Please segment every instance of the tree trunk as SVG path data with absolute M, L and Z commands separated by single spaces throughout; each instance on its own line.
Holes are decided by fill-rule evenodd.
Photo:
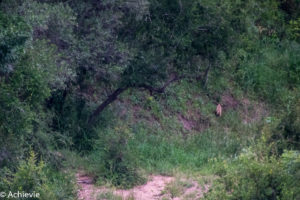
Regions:
M 96 118 L 104 109 L 105 108 L 111 103 L 116 100 L 118 96 L 126 90 L 129 88 L 127 87 L 123 88 L 119 88 L 116 90 L 110 95 L 108 97 L 104 102 L 97 107 L 97 108 L 92 114 L 89 118 L 88 123 L 91 124 L 93 123 Z
M 119 88 L 116 90 L 110 95 L 108 97 L 103 103 L 99 105 L 95 111 L 90 115 L 88 122 L 91 126 L 93 124 L 97 116 L 111 103 L 116 100 L 118 96 L 129 88 L 128 85 L 127 87 L 121 88 Z M 160 88 L 153 88 L 153 87 L 149 85 L 143 84 L 136 86 L 130 86 L 133 88 L 143 88 L 149 91 L 152 96 L 152 94 L 153 92 L 158 93 L 164 93 L 166 88 L 172 83 L 176 81 L 178 81 L 184 78 L 184 76 L 182 76 L 178 77 L 174 75 L 174 77 L 169 80 Z
M 206 87 L 208 80 L 208 76 L 211 65 L 212 64 L 209 64 L 205 72 L 203 80 L 203 84 L 204 88 Z

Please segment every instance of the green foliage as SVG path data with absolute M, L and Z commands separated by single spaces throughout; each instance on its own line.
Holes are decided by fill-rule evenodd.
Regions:
M 285 150 L 282 154 L 276 150 L 280 144 L 269 140 L 273 137 L 272 130 L 274 132 L 277 122 L 269 122 L 261 130 L 262 133 L 260 138 L 248 148 L 244 149 L 240 155 L 233 159 L 229 160 L 227 159 L 220 165 L 215 166 L 216 173 L 219 177 L 215 182 L 211 191 L 206 195 L 206 199 L 214 199 L 222 197 L 224 199 L 297 199 L 300 197 L 299 182 L 298 183 L 300 166 L 299 153 L 298 151 L 289 151 Z
M 58 54 L 58 50 L 55 45 L 49 45 L 49 41 L 43 40 L 35 39 L 33 31 L 34 27 L 25 23 L 28 22 L 27 15 L 23 16 L 16 16 L 20 13 L 10 13 L 10 8 L 5 11 L 1 10 L 0 21 L 1 31 L 1 57 L 0 88 L 1 92 L 0 99 L 0 138 L 2 145 L 0 149 L 0 165 L 10 167 L 17 164 L 19 160 L 24 158 L 24 154 L 29 150 L 30 146 L 37 152 L 43 155 L 46 160 L 54 160 L 51 154 L 50 150 L 53 143 L 53 133 L 49 126 L 52 115 L 50 111 L 45 109 L 45 100 L 50 97 L 52 91 L 65 87 L 65 82 L 69 80 L 70 74 L 66 70 L 66 64 L 61 61 L 62 55 Z M 6 6 L 10 6 L 9 2 Z
M 261 48 L 258 52 L 260 54 L 256 54 L 251 53 L 251 57 L 249 56 L 238 69 L 236 76 L 237 79 L 244 89 L 251 93 L 251 92 L 265 99 L 269 102 L 273 104 L 279 105 L 287 99 L 290 94 L 287 88 L 299 88 L 300 83 L 298 79 L 299 79 L 299 53 L 297 53 L 299 50 L 299 45 L 295 43 L 269 43 L 269 40 L 266 40 L 264 44 L 262 44 L 254 48 Z M 268 47 L 263 47 L 267 44 L 265 43 L 269 44 Z
M 25 43 L 25 42 L 29 37 L 30 39 L 30 30 L 29 26 L 25 23 L 24 22 L 22 18 L 14 16 L 9 16 L 0 11 L 0 67 L 0 75 L 6 74 L 14 70 L 12 65 L 19 57 L 23 50 Z
M 229 163 L 225 162 L 219 170 L 220 179 L 217 180 L 211 192 L 206 195 L 206 199 L 219 199 L 222 195 L 222 199 L 264 199 L 281 199 L 285 200 L 292 199 L 298 199 L 300 194 L 299 185 L 299 154 L 298 152 L 285 152 L 278 161 L 275 157 L 266 158 L 268 157 L 261 158 L 252 150 L 248 150 L 243 153 L 235 160 Z
M 279 126 L 279 132 L 275 137 L 281 134 L 283 136 L 283 140 L 280 141 L 286 144 L 286 148 L 290 148 L 299 150 L 300 138 L 300 102 L 298 99 L 298 103 L 296 100 L 295 104 L 292 105 L 290 113 L 285 116 Z
M 25 58 L 25 59 L 21 61 L 22 65 L 17 68 L 14 72 L 11 78 L 11 84 L 14 89 L 15 87 L 15 91 L 19 99 L 21 99 L 24 103 L 29 105 L 33 107 L 31 108 L 36 108 L 41 105 L 41 101 L 42 103 L 46 98 L 50 96 L 50 89 L 48 86 L 47 81 L 45 84 L 47 74 L 42 72 L 39 68 Z
M 156 133 L 146 129 L 136 127 L 135 137 L 136 138 L 129 143 L 131 152 L 140 160 L 138 164 L 152 172 L 156 172 L 169 174 L 174 169 L 178 168 L 184 171 L 191 171 L 198 170 L 207 164 L 208 160 L 212 158 L 225 157 L 229 157 L 245 145 L 237 141 L 242 140 L 241 137 L 236 137 L 235 133 L 229 133 L 219 132 L 216 130 L 207 130 L 200 134 L 187 136 L 181 135 L 176 135 L 176 133 L 168 132 L 162 132 L 156 129 Z
M 87 126 L 86 120 L 90 112 L 86 106 L 86 100 L 80 96 L 73 94 L 66 90 L 58 90 L 53 92 L 49 105 L 55 114 L 52 121 L 51 125 L 54 130 L 62 134 L 57 134 L 55 140 L 58 148 L 67 148 L 71 147 L 77 150 L 82 151 L 90 151 L 94 143 L 93 139 L 97 139 L 97 134 L 92 128 Z M 109 118 L 107 115 L 107 121 Z
M 300 16 L 299 18 L 295 20 L 291 20 L 289 26 L 289 34 L 291 38 L 299 42 L 300 40 Z
M 94 152 L 89 159 L 91 160 L 87 169 L 99 177 L 99 182 L 108 181 L 112 183 L 113 185 L 124 188 L 130 188 L 136 185 L 143 183 L 145 180 L 138 171 L 136 159 L 133 154 L 129 151 L 128 142 L 133 135 L 129 132 L 128 128 L 124 127 L 117 127 L 113 130 L 100 131 L 99 139 L 100 138 L 96 144 Z
M 58 167 L 61 160 L 55 150 L 64 148 L 88 159 L 77 165 L 73 162 L 72 166 L 85 165 L 86 169 L 97 177 L 99 182 L 108 181 L 119 187 L 131 187 L 144 182 L 141 171 L 170 174 L 176 169 L 195 172 L 215 164 L 221 160 L 234 158 L 231 162 L 223 164 L 219 171 L 220 179 L 207 198 L 216 199 L 297 199 L 297 180 L 299 172 L 299 153 L 285 149 L 299 149 L 299 95 L 300 87 L 299 0 L 244 0 L 175 0 L 86 0 L 59 1 L 47 0 L 3 0 L 0 4 L 0 158 L 1 176 L 0 189 L 39 190 L 45 199 L 70 199 L 74 197 L 73 185 L 65 179 L 72 179 L 50 168 L 51 164 Z M 248 114 L 243 101 L 245 96 L 264 101 L 270 110 L 267 126 L 262 122 L 250 123 L 242 121 L 243 116 Z M 119 99 L 117 105 L 106 108 L 93 127 L 88 124 L 89 117 L 95 107 L 105 100 L 117 88 L 129 88 Z M 220 99 L 227 91 L 234 94 L 240 93 L 241 98 L 233 108 L 225 104 L 222 117 L 215 118 L 214 113 L 216 99 Z M 182 77 L 187 80 L 179 81 L 165 89 L 163 94 L 145 93 L 142 88 L 159 88 L 174 77 Z M 33 149 L 45 162 L 38 162 L 34 153 L 24 162 L 25 155 Z M 252 147 L 240 155 L 241 149 L 248 147 L 252 141 Z M 116 198 L 109 194 L 104 194 L 103 198 Z M 259 131 L 263 132 L 262 137 L 256 141 Z
M 62 51 L 69 48 L 69 46 L 73 44 L 74 40 L 73 29 L 76 24 L 76 18 L 71 8 L 63 3 L 57 3 L 53 4 L 49 3 L 43 3 L 38 1 L 32 0 L 28 0 L 12 1 L 6 0 L 1 4 L 1 8 L 7 13 L 13 15 L 22 15 L 23 19 L 31 28 L 33 32 L 33 39 L 46 39 L 50 40 L 52 44 L 54 44 L 59 47 Z
M 15 173 L 4 169 L 3 176 L 1 173 L 0 182 L 0 190 L 8 193 L 8 191 L 17 192 L 17 191 L 30 193 L 34 192 L 40 194 L 40 197 L 35 199 L 41 199 L 46 200 L 51 199 L 55 200 L 58 199 L 73 199 L 75 196 L 75 189 L 73 184 L 71 181 L 72 177 L 58 172 L 53 173 L 50 168 L 47 167 L 43 161 L 38 162 L 35 153 L 31 150 L 30 155 L 26 161 L 21 161 Z

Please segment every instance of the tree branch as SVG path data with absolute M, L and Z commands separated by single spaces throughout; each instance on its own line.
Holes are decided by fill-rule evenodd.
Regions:
M 119 88 L 115 90 L 112 94 L 108 96 L 106 100 L 98 106 L 96 110 L 90 115 L 88 122 L 88 124 L 92 125 L 95 121 L 95 120 L 107 106 L 116 100 L 118 96 L 129 88 L 131 88 L 127 86 L 128 87 Z M 160 88 L 155 88 L 151 86 L 144 84 L 143 84 L 136 86 L 131 86 L 132 89 L 133 88 L 143 88 L 148 90 L 151 94 L 151 96 L 153 92 L 160 93 L 164 93 L 166 88 L 171 84 L 176 81 L 180 80 L 184 78 L 184 76 L 180 76 L 180 77 L 175 76 L 169 80 Z
M 93 123 L 98 115 L 111 103 L 116 100 L 119 95 L 128 89 L 128 87 L 123 87 L 125 88 L 119 88 L 117 89 L 110 95 L 108 97 L 103 103 L 99 105 L 95 111 L 90 115 L 88 122 L 89 124 L 93 124 Z
M 206 87 L 208 80 L 208 76 L 211 66 L 211 64 L 209 64 L 205 72 L 203 80 L 203 86 Z
M 148 90 L 151 94 L 155 92 L 158 93 L 164 93 L 166 88 L 171 84 L 174 82 L 178 81 L 184 78 L 184 76 L 181 76 L 179 77 L 176 76 L 166 82 L 161 88 L 153 88 L 153 87 L 146 84 L 141 84 L 136 87 L 139 88 L 143 88 Z

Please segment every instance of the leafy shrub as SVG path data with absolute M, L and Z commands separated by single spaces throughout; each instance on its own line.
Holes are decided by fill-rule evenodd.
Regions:
M 137 167 L 137 160 L 129 150 L 128 145 L 128 141 L 133 136 L 130 132 L 127 127 L 118 127 L 113 130 L 109 129 L 102 132 L 100 132 L 99 139 L 96 145 L 96 150 L 91 156 L 92 163 L 89 163 L 90 167 L 89 170 L 99 176 L 99 181 L 103 180 L 109 180 L 113 185 L 124 188 L 129 188 L 139 184 L 143 183 L 145 179 L 139 174 Z
M 24 18 L 19 16 L 0 11 L 0 89 L 1 93 L 0 98 L 0 140 L 1 144 L 0 151 L 0 167 L 5 166 L 14 169 L 20 160 L 24 159 L 24 155 L 28 152 L 31 147 L 46 160 L 50 160 L 52 156 L 50 155 L 49 150 L 54 142 L 53 137 L 53 132 L 48 125 L 52 114 L 50 110 L 46 110 L 44 104 L 46 99 L 50 96 L 51 92 L 64 86 L 65 79 L 66 75 L 62 72 L 64 65 L 59 63 L 61 56 L 57 54 L 57 48 L 53 45 L 49 45 L 49 41 L 43 40 L 33 40 L 33 31 Z
M 71 182 L 72 178 L 68 175 L 53 171 L 49 168 L 46 165 L 43 161 L 37 162 L 35 153 L 31 150 L 29 158 L 25 161 L 21 161 L 15 173 L 5 168 L 1 170 L 0 183 L 0 190 L 6 192 L 10 191 L 15 192 L 19 191 L 29 193 L 35 192 L 40 194 L 40 197 L 36 199 L 48 200 L 51 199 L 55 200 L 62 199 L 72 199 L 76 196 L 76 191 L 73 183 Z
M 300 171 L 300 156 L 299 152 L 286 151 L 279 160 L 273 157 L 261 157 L 251 149 L 249 149 L 243 153 L 235 160 L 231 163 L 224 162 L 221 168 L 219 168 L 218 173 L 221 177 L 216 182 L 211 192 L 206 195 L 206 199 L 218 199 L 222 197 L 221 199 L 241 199 L 245 200 L 250 199 L 262 200 L 269 199 L 277 199 L 288 200 L 299 199 L 300 195 L 299 173 Z
M 300 47 L 298 43 L 284 41 L 280 43 L 276 42 L 271 42 L 270 39 L 265 39 L 265 41 L 260 44 L 256 44 L 251 48 L 257 49 L 257 53 L 249 53 L 243 50 L 237 53 L 242 58 L 241 66 L 239 66 L 235 75 L 238 83 L 241 85 L 244 90 L 262 98 L 274 105 L 284 105 L 289 95 L 289 89 L 294 88 L 299 88 L 300 84 L 299 78 L 300 76 L 299 63 L 300 59 L 299 54 Z M 269 46 L 265 47 L 267 43 Z
M 299 42 L 300 40 L 300 17 L 296 18 L 298 19 L 292 20 L 291 20 L 289 24 L 288 31 L 287 29 L 290 38 L 295 40 Z
M 13 72 L 13 67 L 11 64 L 17 60 L 20 56 L 23 53 L 21 53 L 24 48 L 26 40 L 30 37 L 30 29 L 28 25 L 26 24 L 22 18 L 14 16 L 9 16 L 0 11 L 0 75 L 6 74 L 11 72 L 12 70 Z
M 300 100 L 297 101 L 299 102 L 297 102 L 292 106 L 291 111 L 282 121 L 280 127 L 283 131 L 283 136 L 288 146 L 288 148 L 292 148 L 300 150 Z
M 88 126 L 86 122 L 90 111 L 86 109 L 86 100 L 83 98 L 77 95 L 70 94 L 70 91 L 63 90 L 59 90 L 53 93 L 51 99 L 48 106 L 53 110 L 55 114 L 51 125 L 53 129 L 59 133 L 56 138 L 58 148 L 67 148 L 72 147 L 79 151 L 88 151 L 92 150 L 93 140 L 97 139 L 97 133 L 92 129 Z

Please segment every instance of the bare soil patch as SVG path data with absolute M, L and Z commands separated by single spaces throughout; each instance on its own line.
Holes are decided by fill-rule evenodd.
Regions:
M 243 123 L 245 124 L 249 124 L 253 123 L 258 122 L 263 118 L 267 116 L 269 112 L 266 105 L 263 102 L 251 101 L 249 99 L 245 98 L 239 100 L 233 96 L 230 92 L 224 92 L 221 99 L 222 99 L 221 103 L 222 107 L 223 105 L 224 111 L 229 110 L 239 110 L 243 119 Z
M 129 190 L 116 190 L 115 193 L 116 194 L 120 196 L 124 199 L 128 199 L 130 197 L 134 197 L 135 200 L 158 200 L 162 198 L 162 192 L 167 184 L 171 182 L 174 178 L 172 177 L 157 175 L 153 175 L 147 183 L 143 185 L 135 187 Z
M 260 121 L 262 118 L 266 117 L 269 113 L 269 112 L 266 105 L 264 103 L 260 102 L 250 102 L 249 99 L 244 98 L 241 102 L 242 102 L 242 109 L 243 123 L 245 124 L 249 124 Z
M 115 195 L 115 199 L 130 200 L 134 199 L 135 200 L 169 200 L 198 199 L 202 198 L 204 194 L 208 191 L 209 185 L 200 186 L 197 182 L 192 180 L 188 180 L 188 187 L 182 186 L 183 190 L 181 192 L 179 196 L 172 196 L 167 187 L 176 181 L 174 177 L 157 175 L 153 175 L 149 177 L 149 180 L 146 184 L 134 187 L 134 188 L 126 190 L 118 189 L 113 189 L 102 186 L 95 186 L 93 178 L 89 176 L 84 174 L 82 171 L 76 174 L 77 179 L 77 183 L 79 187 L 78 194 L 78 199 L 83 200 L 92 200 L 109 199 L 107 198 L 101 198 L 98 196 L 108 193 Z
M 96 198 L 96 196 L 95 196 L 98 191 L 98 190 L 93 184 L 93 178 L 84 174 L 80 172 L 76 174 L 77 183 L 79 187 L 78 192 L 78 199 L 83 200 L 95 200 Z
M 171 177 L 158 175 L 154 175 L 149 178 L 149 180 L 146 184 L 132 188 L 133 189 L 125 190 L 117 189 L 112 191 L 114 195 L 119 196 L 124 200 L 126 200 L 133 197 L 136 200 L 157 200 L 161 199 L 162 192 L 167 184 L 171 182 L 175 178 Z M 98 196 L 102 193 L 110 192 L 111 190 L 105 187 L 98 187 L 93 184 L 93 178 L 86 175 L 82 173 L 77 173 L 76 178 L 77 176 L 77 182 L 79 186 L 78 195 L 79 200 L 97 200 L 97 196 Z

